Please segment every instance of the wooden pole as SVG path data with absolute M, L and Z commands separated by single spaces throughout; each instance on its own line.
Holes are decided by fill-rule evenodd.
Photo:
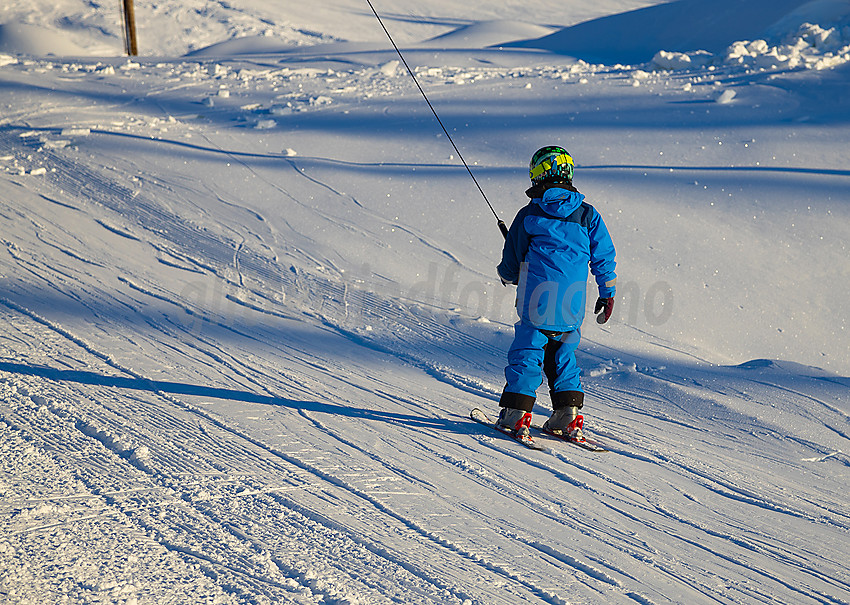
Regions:
M 125 30 L 125 46 L 127 54 L 131 56 L 136 56 L 138 53 L 135 24 L 133 0 L 123 0 L 123 10 Z

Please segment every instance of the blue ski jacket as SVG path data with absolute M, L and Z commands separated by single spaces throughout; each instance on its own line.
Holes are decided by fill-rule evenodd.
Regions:
M 557 332 L 573 331 L 581 326 L 585 312 L 588 267 L 595 277 L 600 297 L 606 298 L 615 296 L 615 249 L 609 233 L 599 213 L 585 201 L 585 196 L 568 184 L 533 187 L 526 192 L 532 201 L 519 211 L 510 227 L 497 272 L 504 282 L 518 285 L 517 308 L 520 318 L 538 329 Z

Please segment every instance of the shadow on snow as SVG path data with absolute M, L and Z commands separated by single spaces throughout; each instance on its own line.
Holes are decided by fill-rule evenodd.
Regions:
M 427 418 L 422 416 L 350 407 L 331 403 L 289 399 L 284 397 L 268 396 L 241 390 L 196 385 L 172 381 L 162 381 L 132 377 L 111 376 L 83 370 L 64 370 L 4 361 L 0 361 L 0 371 L 27 376 L 32 376 L 60 382 L 66 382 L 156 393 L 195 396 L 289 408 L 302 411 L 324 413 L 359 419 L 394 423 L 466 434 L 477 430 L 465 421 L 436 418 Z

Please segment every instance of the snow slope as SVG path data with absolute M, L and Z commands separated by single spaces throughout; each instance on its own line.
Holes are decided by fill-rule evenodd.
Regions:
M 649 10 L 681 41 L 698 39 L 686 2 L 657 3 L 605 0 L 588 7 L 502 0 L 477 9 L 438 0 L 381 7 L 418 77 L 500 216 L 508 221 L 523 203 L 527 157 L 543 143 L 563 143 L 577 159 L 576 184 L 603 214 L 618 247 L 620 284 L 615 319 L 603 328 L 588 321 L 579 355 L 587 391 L 586 426 L 613 450 L 599 455 L 547 440 L 548 452 L 532 452 L 466 419 L 471 406 L 495 411 L 514 318 L 512 291 L 493 278 L 502 242 L 494 219 L 368 10 L 352 0 L 296 7 L 250 1 L 139 3 L 141 59 L 118 58 L 120 22 L 113 7 L 65 0 L 59 3 L 7 2 L 0 10 L 0 236 L 0 596 L 9 603 L 576 603 L 849 603 L 847 494 L 850 440 L 846 317 L 850 292 L 848 177 L 848 2 L 723 2 L 717 10 L 746 24 L 744 4 L 771 16 L 733 40 L 683 47 L 651 33 L 615 65 L 589 62 L 558 38 L 579 27 L 632 30 Z M 549 399 L 542 389 L 536 416 L 545 419 Z

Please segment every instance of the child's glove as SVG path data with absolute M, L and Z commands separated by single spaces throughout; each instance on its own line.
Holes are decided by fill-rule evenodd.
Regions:
M 517 285 L 517 281 L 510 282 L 508 281 L 499 274 L 499 277 L 501 282 L 503 286 L 513 285 Z
M 597 316 L 596 320 L 598 324 L 604 324 L 609 320 L 612 314 L 614 305 L 614 298 L 605 298 L 599 297 L 595 305 L 594 312 Z

